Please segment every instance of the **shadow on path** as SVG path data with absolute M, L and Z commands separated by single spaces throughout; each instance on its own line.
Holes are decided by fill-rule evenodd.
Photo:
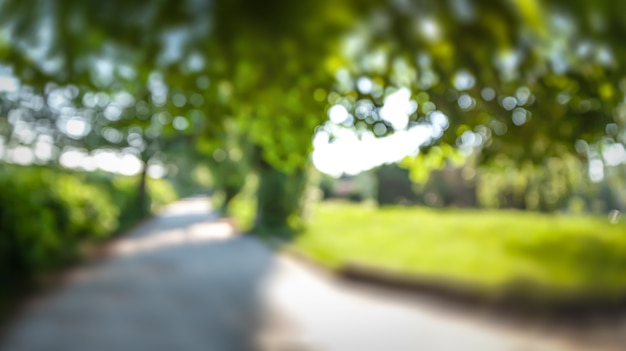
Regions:
M 233 237 L 227 225 L 218 221 L 217 216 L 208 211 L 208 201 L 204 199 L 188 199 L 171 206 L 156 218 L 146 223 L 112 244 L 110 257 L 102 262 L 76 271 L 67 284 L 55 292 L 36 301 L 10 329 L 4 344 L 0 349 L 10 351 L 96 351 L 101 350 L 136 351 L 255 350 L 255 339 L 260 322 L 259 295 L 258 291 L 264 277 L 273 264 L 272 253 L 252 237 Z

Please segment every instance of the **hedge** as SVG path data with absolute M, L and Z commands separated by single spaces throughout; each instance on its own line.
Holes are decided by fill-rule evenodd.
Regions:
M 30 280 L 42 273 L 56 269 L 78 258 L 80 245 L 89 241 L 101 240 L 129 227 L 138 222 L 142 217 L 135 204 L 138 177 L 121 177 L 107 174 L 87 173 L 73 173 L 37 167 L 17 167 L 2 165 L 0 169 L 0 285 L 5 286 L 13 282 Z M 151 179 L 148 183 L 148 194 L 154 208 L 176 199 L 176 195 L 170 185 L 164 181 Z

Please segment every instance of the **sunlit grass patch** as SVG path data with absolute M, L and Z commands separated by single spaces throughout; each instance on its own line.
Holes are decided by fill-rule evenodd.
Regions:
M 514 211 L 461 210 L 457 209 L 440 210 L 412 207 L 376 208 L 344 203 L 321 203 L 317 209 L 308 230 L 295 241 L 294 248 L 331 268 L 338 268 L 347 264 L 356 264 L 380 268 L 428 279 L 449 281 L 474 287 L 487 293 L 515 287 L 528 288 L 545 295 L 583 295 L 611 299 L 626 296 L 626 227 L 623 223 L 612 224 L 605 218 L 562 214 L 552 215 Z

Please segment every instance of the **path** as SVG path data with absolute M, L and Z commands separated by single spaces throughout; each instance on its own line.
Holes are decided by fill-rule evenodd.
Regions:
M 278 256 L 253 237 L 233 236 L 229 227 L 210 212 L 206 198 L 186 199 L 167 208 L 162 214 L 113 244 L 111 256 L 103 262 L 82 268 L 71 275 L 69 282 L 55 292 L 34 302 L 10 330 L 0 351 L 242 351 L 252 350 L 271 351 L 343 351 L 466 350 L 487 351 L 576 350 L 561 339 L 535 333 L 525 333 L 436 310 L 422 302 L 389 296 L 338 282 L 285 257 Z

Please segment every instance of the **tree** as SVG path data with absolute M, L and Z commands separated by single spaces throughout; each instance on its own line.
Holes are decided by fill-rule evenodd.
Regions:
M 419 107 L 411 116 L 411 122 L 430 126 L 435 136 L 423 149 L 423 153 L 410 167 L 424 179 L 427 174 L 423 169 L 433 165 L 444 166 L 443 158 L 455 156 L 459 149 L 480 149 L 480 163 L 489 164 L 507 159 L 521 166 L 526 163 L 542 164 L 551 156 L 561 157 L 576 152 L 575 141 L 614 143 L 625 143 L 623 103 L 624 68 L 618 65 L 625 52 L 618 39 L 624 32 L 624 25 L 614 13 L 623 14 L 623 6 L 613 1 L 591 2 L 479 1 L 425 2 L 390 2 L 378 4 L 380 8 L 356 30 L 350 40 L 359 42 L 348 53 L 348 64 L 341 89 L 359 124 L 383 127 L 382 135 L 394 129 L 379 115 L 380 107 L 391 91 L 407 86 Z M 375 106 L 368 115 L 357 114 L 364 101 L 371 101 Z
M 76 0 L 57 1 L 32 10 L 29 1 L 6 0 L 0 4 L 0 23 L 7 29 L 0 53 L 14 64 L 19 78 L 43 86 L 46 81 L 71 82 L 82 89 L 116 92 L 127 91 L 139 102 L 147 103 L 147 77 L 154 72 L 162 75 L 172 104 L 162 107 L 188 122 L 209 155 L 228 146 L 232 131 L 244 132 L 250 154 L 245 158 L 259 175 L 257 227 L 284 227 L 298 217 L 313 133 L 325 122 L 328 105 L 341 105 L 352 113 L 351 128 L 364 128 L 382 137 L 398 128 L 379 113 L 386 97 L 403 86 L 409 89 L 417 106 L 406 126 L 421 124 L 430 127 L 433 136 L 416 162 L 407 161 L 413 170 L 446 164 L 444 160 L 479 150 L 482 164 L 512 163 L 518 166 L 548 162 L 548 157 L 575 153 L 574 142 L 609 144 L 626 142 L 622 61 L 626 54 L 619 41 L 626 29 L 621 20 L 624 11 L 616 1 L 509 1 L 391 1 L 373 0 L 334 2 L 329 0 L 300 2 L 236 0 L 226 1 L 191 0 L 176 2 L 111 1 L 88 3 Z M 204 100 L 201 104 L 185 103 L 197 94 Z M 42 29 L 50 33 L 45 41 L 37 39 Z M 593 157 L 583 151 L 581 158 Z

